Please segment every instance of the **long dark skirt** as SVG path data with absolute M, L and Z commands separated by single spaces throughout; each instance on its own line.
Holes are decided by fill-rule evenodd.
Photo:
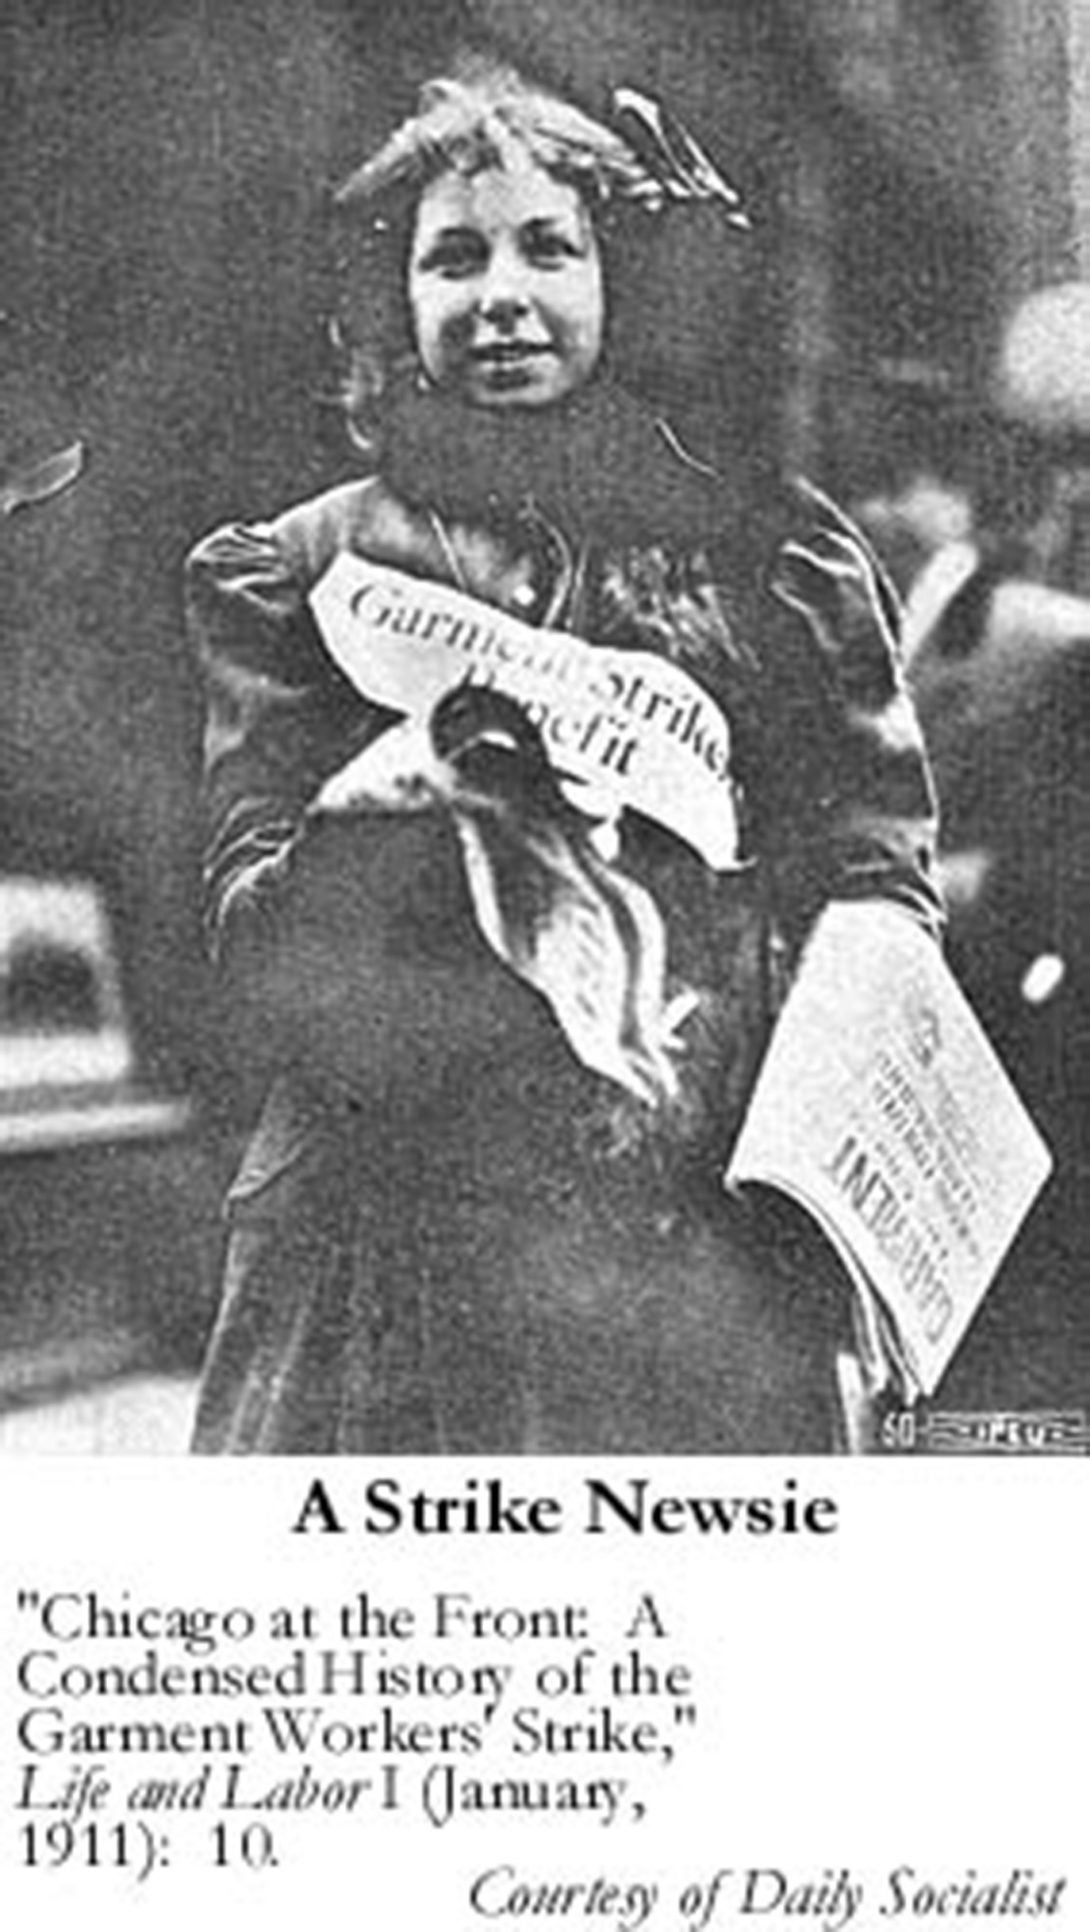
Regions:
M 542 1132 L 540 1095 L 516 1084 L 498 1105 L 494 1087 L 404 1118 L 367 1119 L 358 1107 L 307 1108 L 283 1085 L 231 1191 L 224 1299 L 203 1382 L 194 1447 L 204 1453 L 700 1454 L 829 1451 L 838 1445 L 835 1356 L 847 1333 L 847 1296 L 836 1265 L 818 1240 L 783 1203 L 728 1199 L 714 1169 L 660 1172 L 645 1161 L 572 1160 L 560 1133 Z M 558 1128 L 564 1113 L 554 1090 L 549 1111 Z

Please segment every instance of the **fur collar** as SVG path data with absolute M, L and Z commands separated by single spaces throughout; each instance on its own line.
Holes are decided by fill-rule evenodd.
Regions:
M 427 505 L 451 520 L 504 526 L 532 511 L 557 527 L 572 544 L 588 538 L 609 546 L 653 543 L 688 549 L 709 541 L 722 529 L 729 490 L 722 474 L 685 452 L 666 422 L 616 385 L 600 380 L 565 403 L 549 410 L 490 412 L 472 408 L 433 391 L 420 391 L 407 384 L 391 395 L 384 412 L 381 472 L 395 491 L 412 505 Z

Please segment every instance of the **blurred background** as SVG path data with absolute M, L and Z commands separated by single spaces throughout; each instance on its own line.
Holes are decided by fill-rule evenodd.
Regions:
M 678 414 L 728 435 L 743 399 L 785 467 L 807 470 L 866 520 L 909 601 L 911 669 L 940 779 L 953 961 L 1057 1157 L 1057 1173 L 950 1373 L 946 1405 L 1078 1406 L 1090 1389 L 1086 1116 L 1088 1079 L 1087 671 L 1090 610 L 1090 187 L 1090 15 L 1077 0 L 237 0 L 7 0 L 0 131 L 7 216 L 0 307 L 0 874 L 0 1258 L 0 1446 L 177 1447 L 216 1292 L 220 1192 L 251 1106 L 201 953 L 197 895 L 200 699 L 182 628 L 180 566 L 195 538 L 229 516 L 259 516 L 350 473 L 325 354 L 332 292 L 328 192 L 411 105 L 418 83 L 466 39 L 496 45 L 599 109 L 621 81 L 662 94 L 743 191 L 755 225 L 744 273 L 699 229 L 648 285 L 646 355 L 666 358 Z M 33 1055 L 50 1038 L 69 1042 L 69 1062 Z M 60 902 L 25 889 L 50 882 L 80 888 Z

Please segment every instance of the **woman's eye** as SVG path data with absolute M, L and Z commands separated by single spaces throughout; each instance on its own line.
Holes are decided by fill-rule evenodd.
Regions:
M 485 252 L 481 244 L 470 237 L 453 236 L 439 241 L 426 251 L 419 264 L 421 270 L 452 279 L 468 276 L 480 272 L 485 262 Z
M 554 230 L 531 230 L 524 239 L 524 248 L 527 259 L 536 266 L 561 266 L 576 258 L 579 252 L 567 237 Z

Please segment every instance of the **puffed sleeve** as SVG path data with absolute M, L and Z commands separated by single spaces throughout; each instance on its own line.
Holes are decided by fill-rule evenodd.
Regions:
M 205 683 L 204 801 L 205 815 L 204 880 L 206 928 L 213 953 L 224 954 L 237 928 L 254 922 L 285 887 L 308 805 L 327 776 L 379 729 L 388 716 L 360 698 L 325 653 L 307 602 L 313 559 L 271 524 L 231 524 L 213 533 L 192 551 L 186 571 L 187 620 Z

